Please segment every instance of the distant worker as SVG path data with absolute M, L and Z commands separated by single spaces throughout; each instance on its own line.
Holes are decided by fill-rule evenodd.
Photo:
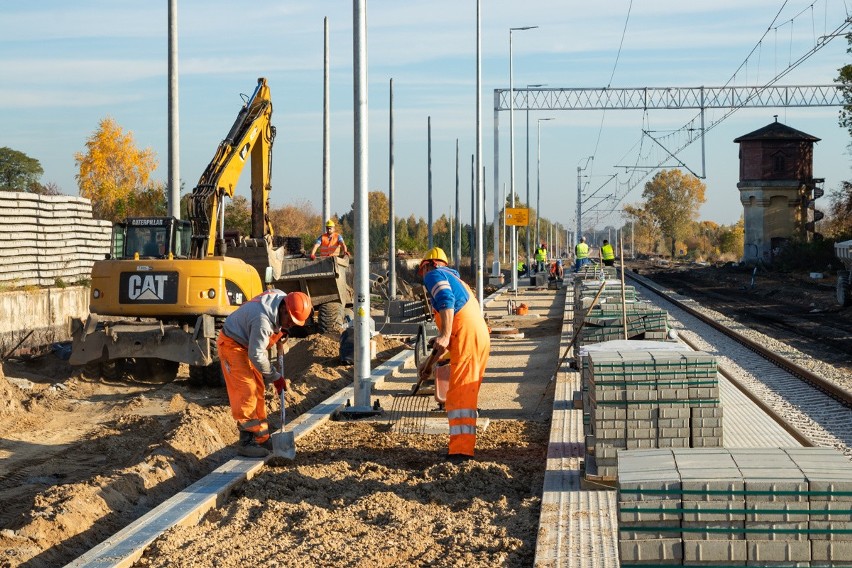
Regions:
M 550 269 L 549 280 L 563 280 L 564 276 L 564 273 L 561 260 L 557 258 L 557 260 L 551 263 Z
M 265 457 L 271 451 L 270 433 L 264 401 L 265 385 L 271 383 L 278 394 L 289 389 L 289 380 L 284 378 L 284 369 L 275 369 L 269 359 L 268 350 L 276 345 L 278 354 L 282 355 L 289 327 L 304 325 L 311 313 L 312 305 L 309 297 L 303 292 L 286 293 L 274 289 L 263 293 L 245 303 L 227 317 L 217 340 L 217 346 L 233 418 L 236 420 L 240 437 L 237 447 L 238 454 L 249 457 Z
M 451 461 L 461 461 L 473 457 L 476 440 L 478 395 L 488 360 L 490 348 L 489 330 L 483 318 L 479 304 L 471 290 L 455 270 L 448 268 L 447 256 L 441 248 L 435 246 L 427 252 L 421 261 L 418 272 L 422 278 L 431 302 L 439 332 L 433 343 L 433 348 L 439 356 L 448 351 L 450 356 L 450 376 L 445 405 L 448 417 L 450 438 L 447 459 Z
M 525 263 L 521 260 L 519 260 L 517 266 L 517 273 L 519 277 L 525 275 L 527 271 L 527 267 Z
M 337 256 L 339 248 L 345 256 L 350 256 L 342 236 L 335 232 L 335 224 L 333 220 L 329 219 L 326 223 L 326 232 L 317 239 L 310 253 L 310 257 L 313 261 L 316 257 L 317 248 L 319 251 L 319 257 Z
M 614 264 L 615 256 L 613 248 L 611 244 L 605 239 L 600 249 L 602 263 L 606 266 L 613 266 Z
M 536 272 L 543 272 L 545 269 L 545 263 L 547 259 L 547 254 L 546 243 L 542 242 L 536 250 L 534 256 L 536 263 Z
M 578 272 L 582 266 L 589 263 L 589 247 L 586 243 L 585 237 L 581 236 L 579 241 L 575 247 L 575 262 L 574 271 Z

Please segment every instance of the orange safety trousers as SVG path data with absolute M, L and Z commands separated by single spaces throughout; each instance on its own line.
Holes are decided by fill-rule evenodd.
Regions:
M 270 436 L 264 399 L 265 387 L 262 374 L 256 369 L 249 359 L 247 349 L 220 331 L 217 341 L 218 352 L 225 382 L 232 414 L 237 423 L 238 430 L 252 433 L 256 442 L 260 444 L 266 442 Z M 272 336 L 268 347 L 272 347 L 283 335 L 279 333 Z
M 445 408 L 447 412 L 450 432 L 449 447 L 449 454 L 460 454 L 473 456 L 476 440 L 476 423 L 478 415 L 478 395 L 485 371 L 490 350 L 490 338 L 487 326 L 482 317 L 479 304 L 472 294 L 467 303 L 454 315 L 449 350 L 451 362 L 449 384 L 446 396 Z M 436 314 L 437 323 L 440 327 L 440 314 Z

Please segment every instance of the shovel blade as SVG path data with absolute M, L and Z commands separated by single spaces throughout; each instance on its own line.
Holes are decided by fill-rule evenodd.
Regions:
M 271 436 L 271 438 L 273 449 L 273 456 L 291 460 L 295 458 L 296 452 L 294 433 L 291 431 L 282 431 L 274 432 Z
M 274 432 L 271 437 L 272 441 L 272 455 L 276 457 L 283 458 L 290 460 L 296 457 L 296 439 L 293 435 L 293 432 L 286 432 L 282 430 L 279 432 Z

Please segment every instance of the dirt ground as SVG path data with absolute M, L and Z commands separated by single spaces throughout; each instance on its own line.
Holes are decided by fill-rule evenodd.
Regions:
M 235 456 L 236 431 L 224 389 L 190 389 L 184 367 L 176 380 L 166 384 L 88 382 L 58 356 L 51 354 L 29 361 L 6 361 L 0 370 L 0 497 L 0 566 L 57 566 L 69 562 L 177 492 Z M 312 336 L 308 339 L 290 339 L 286 364 L 294 385 L 288 417 L 309 409 L 352 381 L 352 365 L 338 365 L 339 340 L 338 336 Z M 385 360 L 406 347 L 400 340 L 378 337 L 378 360 Z M 269 388 L 266 399 L 272 426 L 277 428 L 277 399 Z
M 843 308 L 836 303 L 835 286 L 836 275 L 825 273 L 822 278 L 816 279 L 805 273 L 782 273 L 760 268 L 756 271 L 752 267 L 702 265 L 691 263 L 676 264 L 655 262 L 650 260 L 637 260 L 627 264 L 630 268 L 683 295 L 693 298 L 705 306 L 720 312 L 752 328 L 792 345 L 801 351 L 852 373 L 852 307 Z
M 392 435 L 380 424 L 332 422 L 299 443 L 297 459 L 286 467 L 270 467 L 241 487 L 239 494 L 220 509 L 212 511 L 199 525 L 173 529 L 151 546 L 136 566 L 153 567 L 239 567 L 248 564 L 267 566 L 344 567 L 353 566 L 462 566 L 466 567 L 531 566 L 533 561 L 547 443 L 548 427 L 543 423 L 496 421 L 477 437 L 477 460 L 454 464 L 440 458 L 446 451 L 447 435 Z
M 445 461 L 447 435 L 393 434 L 386 422 L 331 422 L 299 441 L 296 461 L 267 467 L 236 491 L 224 507 L 209 512 L 199 525 L 172 529 L 147 549 L 138 566 L 242 566 L 246 565 L 363 566 L 397 565 L 428 566 L 532 566 L 549 429 L 548 420 L 493 420 L 477 439 L 477 460 L 456 464 Z M 164 384 L 90 382 L 83 379 L 59 357 L 50 355 L 28 361 L 6 361 L 0 377 L 0 503 L 0 567 L 52 567 L 70 562 L 176 493 L 235 456 L 236 431 L 223 389 L 191 389 L 183 367 L 176 381 Z M 352 381 L 352 365 L 340 365 L 338 336 L 314 336 L 290 340 L 286 365 L 295 380 L 287 420 L 309 409 Z M 409 347 L 399 340 L 378 337 L 378 360 L 384 360 Z M 545 335 L 559 335 L 559 321 L 547 316 L 529 323 L 529 331 Z M 271 426 L 277 428 L 277 403 L 270 391 L 266 394 Z

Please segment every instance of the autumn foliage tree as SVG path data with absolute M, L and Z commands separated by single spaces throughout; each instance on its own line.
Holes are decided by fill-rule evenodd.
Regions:
M 642 196 L 644 201 L 640 208 L 648 215 L 647 219 L 670 244 L 671 256 L 675 256 L 678 241 L 682 241 L 689 235 L 694 223 L 697 220 L 700 206 L 705 202 L 706 185 L 694 176 L 683 174 L 679 169 L 659 171 L 650 182 L 646 183 Z
M 124 131 L 111 117 L 100 120 L 98 129 L 86 140 L 86 152 L 75 152 L 75 162 L 79 168 L 76 177 L 81 196 L 91 199 L 94 217 L 115 221 L 131 216 L 163 215 L 166 211 L 165 189 L 162 183 L 151 181 L 151 175 L 157 167 L 156 155 L 149 147 L 141 151 L 136 147 L 132 133 Z

